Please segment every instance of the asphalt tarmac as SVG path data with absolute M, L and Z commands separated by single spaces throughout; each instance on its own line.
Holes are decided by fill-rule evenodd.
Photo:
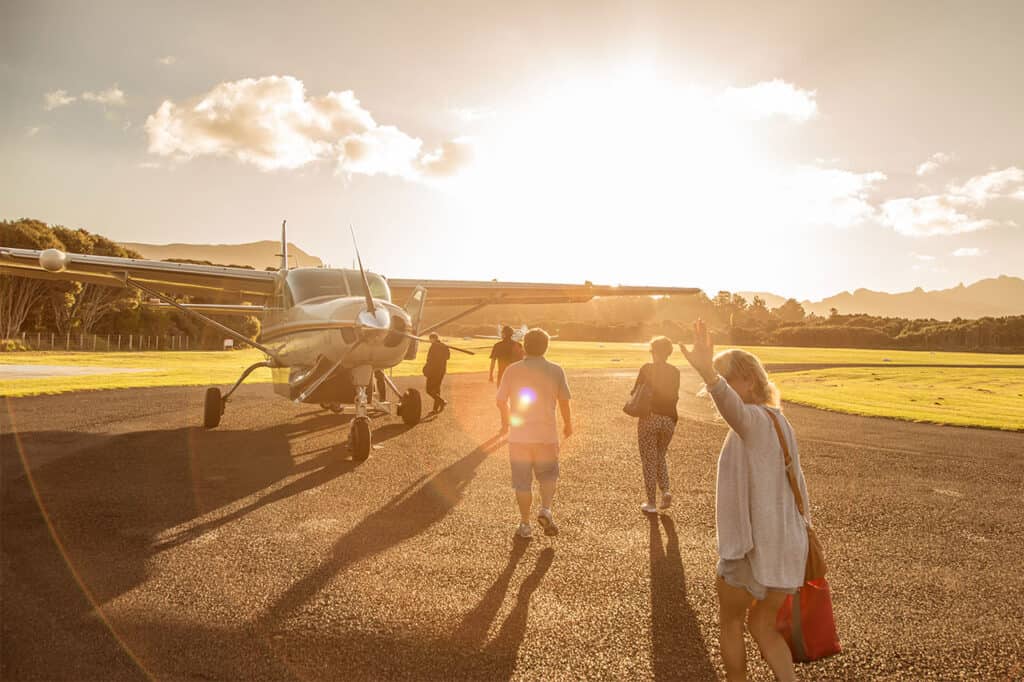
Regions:
M 6 680 L 635 679 L 713 679 L 723 673 L 717 652 L 714 507 L 715 462 L 726 429 L 706 400 L 693 397 L 699 380 L 685 371 L 680 421 L 668 456 L 676 503 L 670 513 L 649 520 L 638 511 L 642 487 L 633 420 L 620 411 L 632 380 L 623 371 L 570 373 L 577 433 L 562 444 L 562 481 L 555 507 L 560 535 L 513 542 L 516 517 L 509 480 L 506 443 L 498 438 L 492 386 L 480 375 L 451 376 L 444 383 L 451 404 L 444 413 L 409 430 L 397 419 L 377 420 L 374 452 L 364 464 L 350 462 L 342 445 L 348 431 L 339 416 L 272 397 L 267 386 L 243 387 L 232 400 L 218 430 L 201 429 L 202 388 L 124 390 L 5 400 L 2 419 L 2 678 Z M 797 668 L 800 679 L 1021 679 L 1024 675 L 1024 524 L 1020 510 L 1024 478 L 1024 434 L 905 423 L 786 407 L 798 435 L 816 526 L 826 549 L 843 654 Z M 751 679 L 772 679 L 748 640 Z

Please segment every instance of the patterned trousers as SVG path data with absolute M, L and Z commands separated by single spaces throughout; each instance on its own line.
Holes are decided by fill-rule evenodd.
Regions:
M 655 503 L 656 487 L 660 488 L 663 494 L 670 491 L 670 486 L 666 453 L 673 436 L 676 422 L 669 416 L 653 414 L 638 419 L 638 440 L 644 480 L 648 502 Z

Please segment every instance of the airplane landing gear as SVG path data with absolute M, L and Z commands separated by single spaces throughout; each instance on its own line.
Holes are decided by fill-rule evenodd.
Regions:
M 256 363 L 245 369 L 239 378 L 227 393 L 222 396 L 219 388 L 211 387 L 207 389 L 204 400 L 204 413 L 203 424 L 204 428 L 211 429 L 217 427 L 224 412 L 228 399 L 248 376 L 257 369 L 263 367 L 274 367 L 271 360 Z
M 357 417 L 353 422 L 350 430 L 349 445 L 353 461 L 362 462 L 368 458 L 372 447 L 372 433 L 370 425 L 370 421 L 368 417 Z
M 204 428 L 211 429 L 218 426 L 224 410 L 224 400 L 221 396 L 219 388 L 213 387 L 209 387 L 205 393 L 204 406 L 204 417 L 203 424 Z

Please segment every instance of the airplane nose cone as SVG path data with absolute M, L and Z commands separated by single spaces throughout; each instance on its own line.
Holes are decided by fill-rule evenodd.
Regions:
M 357 321 L 360 327 L 369 330 L 389 330 L 391 322 L 391 314 L 382 306 L 378 306 L 373 313 L 364 309 L 357 317 Z

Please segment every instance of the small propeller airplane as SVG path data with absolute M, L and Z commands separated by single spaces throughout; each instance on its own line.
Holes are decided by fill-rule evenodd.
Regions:
M 700 292 L 697 288 L 581 285 L 444 280 L 387 279 L 364 269 L 356 247 L 358 269 L 289 268 L 286 222 L 282 223 L 280 268 L 272 271 L 68 253 L 56 249 L 36 250 L 0 246 L 0 274 L 34 278 L 67 280 L 134 289 L 215 328 L 237 342 L 259 349 L 266 358 L 246 368 L 226 393 L 212 386 L 205 393 L 203 427 L 217 428 L 231 395 L 255 369 L 270 368 L 276 393 L 295 402 L 317 404 L 340 414 L 350 408 L 353 415 L 348 446 L 355 461 L 366 460 L 372 448 L 371 415 L 395 413 L 409 426 L 419 423 L 422 414 L 420 393 L 411 387 L 403 392 L 384 371 L 414 357 L 424 336 L 488 305 L 502 303 L 517 304 L 586 302 L 597 296 L 688 295 Z M 263 323 L 256 341 L 215 320 L 208 315 L 255 315 Z M 423 327 L 423 318 L 428 290 L 433 304 L 468 307 L 442 321 Z M 200 296 L 220 301 L 206 304 L 181 303 L 173 296 Z M 392 302 L 396 299 L 407 301 L 402 308 Z M 389 390 L 398 402 L 386 400 Z M 450 346 L 458 352 L 473 352 Z

